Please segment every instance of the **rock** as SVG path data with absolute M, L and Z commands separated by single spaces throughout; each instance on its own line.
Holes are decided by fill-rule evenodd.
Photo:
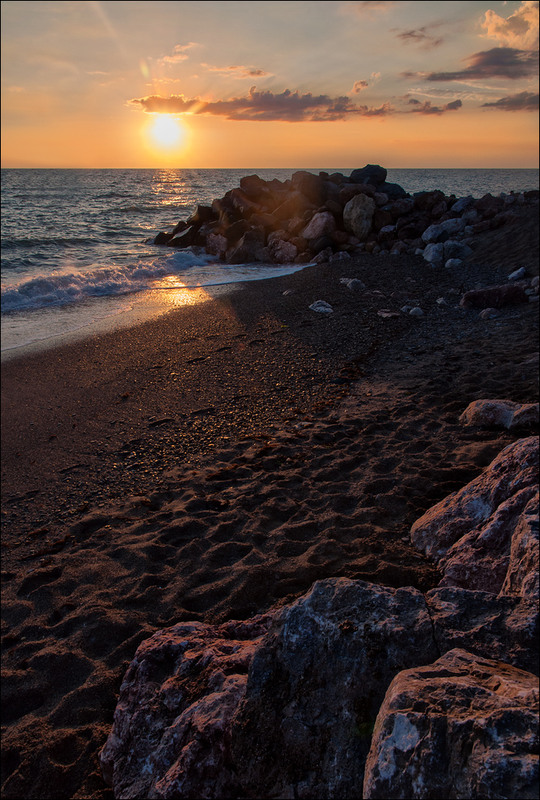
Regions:
M 475 207 L 481 216 L 486 220 L 492 219 L 497 214 L 504 208 L 504 199 L 499 197 L 494 197 L 490 194 L 486 194 L 480 199 L 475 201 Z
M 99 756 L 105 781 L 113 787 L 115 798 L 139 797 L 143 798 L 214 797 L 238 796 L 239 786 L 229 757 L 225 732 L 245 692 L 249 663 L 262 638 L 279 617 L 279 612 L 256 617 L 246 622 L 230 622 L 217 626 L 194 622 L 182 623 L 158 632 L 140 645 L 122 683 L 112 730 Z
M 528 302 L 528 297 L 524 290 L 521 286 L 514 284 L 504 284 L 504 285 L 488 287 L 483 289 L 472 290 L 465 293 L 461 299 L 460 305 L 465 308 L 501 308 L 508 305 L 514 305 Z
M 515 281 L 520 280 L 526 277 L 527 273 L 526 269 L 522 267 L 514 271 L 509 275 L 508 276 L 508 281 Z
M 490 592 L 477 591 L 454 587 L 441 587 L 430 591 L 426 595 L 426 601 L 433 624 L 433 634 L 440 653 L 444 653 L 456 647 L 463 648 L 481 657 L 494 658 L 538 675 L 538 598 L 528 599 L 513 595 L 496 595 Z
M 444 242 L 444 257 L 445 261 L 448 259 L 457 259 L 464 260 L 473 254 L 473 250 L 467 245 L 461 242 L 454 240 L 448 240 Z
M 384 193 L 388 196 L 389 200 L 404 198 L 408 196 L 407 192 L 398 184 L 394 183 L 385 182 L 377 185 L 377 191 Z
M 251 229 L 251 225 L 244 219 L 241 219 L 231 224 L 223 227 L 221 231 L 222 235 L 224 235 L 229 245 L 234 244 L 240 240 L 245 233 Z
M 333 254 L 333 251 L 331 247 L 326 247 L 318 252 L 312 259 L 313 263 L 324 263 L 329 262 Z
M 508 570 L 513 537 L 521 526 L 523 514 L 530 515 L 529 501 L 536 495 L 539 457 L 538 438 L 530 436 L 506 447 L 477 478 L 430 509 L 414 523 L 411 529 L 411 539 L 414 546 L 436 561 L 443 577 L 439 585 L 478 589 L 497 593 L 503 588 Z
M 502 427 L 511 430 L 529 425 L 539 425 L 539 404 L 521 404 L 508 400 L 491 400 L 483 399 L 471 402 L 460 416 L 459 421 L 466 426 L 474 425 L 492 427 Z
M 275 206 L 272 212 L 273 217 L 280 222 L 287 221 L 294 217 L 301 216 L 306 212 L 315 210 L 315 206 L 308 200 L 304 194 L 299 191 L 291 191 L 280 198 L 281 202 Z
M 244 193 L 250 198 L 254 200 L 260 200 L 260 199 L 268 196 L 270 191 L 265 181 L 255 174 L 250 176 L 245 176 L 240 179 L 240 186 Z
M 485 320 L 495 318 L 500 316 L 500 312 L 496 309 L 492 308 L 486 308 L 481 311 L 479 315 L 480 318 Z
M 429 243 L 423 251 L 423 258 L 429 263 L 433 266 L 442 266 L 444 259 L 444 251 L 442 243 Z
M 275 263 L 281 264 L 292 263 L 298 254 L 298 248 L 291 242 L 280 239 L 274 239 L 268 247 L 271 259 Z
M 471 195 L 459 199 L 450 207 L 450 211 L 454 213 L 460 214 L 467 210 L 473 204 L 474 200 L 473 196 Z
M 345 206 L 343 212 L 343 221 L 345 229 L 357 237 L 361 241 L 365 240 L 371 228 L 372 217 L 375 210 L 375 203 L 373 199 L 363 194 L 358 194 L 349 201 Z
M 457 233 L 463 230 L 465 226 L 465 222 L 459 218 L 452 218 L 439 223 L 431 225 L 423 232 L 421 237 L 423 241 L 427 243 L 438 242 L 442 242 L 447 240 L 451 234 Z
M 338 198 L 343 207 L 354 197 L 359 194 L 365 194 L 374 199 L 375 191 L 374 187 L 368 184 L 346 184 L 341 186 L 339 191 Z
M 446 269 L 457 269 L 463 265 L 463 261 L 461 259 L 457 258 L 451 258 L 446 261 L 444 265 Z
M 538 735 L 538 685 L 534 675 L 499 662 L 473 655 L 462 649 L 453 649 L 428 666 L 406 670 L 394 678 L 378 714 L 364 779 L 363 798 L 414 798 L 420 800 L 436 798 L 536 798 L 538 787 L 538 760 L 535 747 Z
M 387 687 L 396 673 L 408 667 L 432 662 L 438 655 L 433 643 L 431 624 L 422 595 L 412 588 L 394 589 L 341 578 L 334 578 L 315 583 L 310 592 L 284 610 L 281 630 L 267 637 L 251 663 L 246 694 L 235 716 L 231 732 L 231 750 L 245 797 L 304 798 L 357 798 L 362 784 L 364 760 L 369 749 L 372 727 Z
M 423 310 L 419 307 L 413 307 L 408 312 L 410 316 L 419 317 L 425 316 Z
M 507 571 L 505 581 L 501 590 L 502 595 L 518 595 L 524 598 L 538 598 L 539 592 L 539 496 L 537 492 L 528 503 L 522 513 L 512 537 L 512 541 L 509 565 Z
M 246 232 L 242 237 L 236 246 L 227 251 L 226 258 L 228 264 L 237 264 L 268 260 L 268 253 L 264 245 L 264 233 L 259 229 L 253 229 Z
M 347 288 L 353 291 L 363 291 L 366 289 L 366 285 L 360 280 L 355 278 L 348 278 L 344 277 L 340 279 L 340 283 L 341 283 L 347 286 Z
M 188 225 L 194 225 L 196 224 L 201 225 L 212 221 L 216 219 L 214 212 L 211 207 L 199 205 L 197 205 L 196 211 L 189 217 L 186 224 Z
M 166 245 L 175 234 L 171 233 L 159 232 L 153 240 L 153 244 L 158 245 Z
M 206 251 L 208 254 L 215 255 L 219 257 L 223 257 L 228 247 L 228 243 L 226 237 L 220 234 L 210 233 L 206 239 Z
M 326 210 L 315 214 L 302 232 L 302 236 L 309 240 L 318 238 L 324 235 L 331 236 L 336 230 L 336 222 L 334 216 Z
M 309 306 L 309 309 L 315 312 L 320 313 L 333 313 L 333 307 L 325 301 L 321 300 L 317 300 Z
M 356 169 L 352 171 L 349 178 L 352 183 L 363 184 L 370 184 L 373 186 L 378 187 L 386 181 L 387 174 L 387 170 L 381 166 L 368 164 L 363 169 Z
M 431 209 L 440 202 L 445 200 L 445 195 L 439 190 L 435 190 L 431 191 L 427 191 L 414 193 L 413 197 L 415 208 L 422 211 L 431 212 Z
M 196 226 L 191 226 L 169 239 L 167 243 L 169 247 L 182 248 L 186 248 L 195 244 L 197 235 L 197 230 Z
M 320 177 L 312 173 L 305 171 L 297 171 L 292 175 L 291 182 L 293 187 L 300 192 L 315 206 L 320 206 L 324 200 L 324 191 L 323 182 Z

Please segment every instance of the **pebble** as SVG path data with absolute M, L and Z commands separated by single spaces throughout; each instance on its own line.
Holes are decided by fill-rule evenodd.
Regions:
M 320 313 L 332 313 L 334 309 L 333 310 L 332 306 L 325 301 L 321 300 L 317 300 L 308 307 L 315 312 Z
M 412 316 L 419 317 L 424 316 L 424 314 L 423 310 L 419 307 L 414 307 L 409 311 L 409 315 Z
M 509 275 L 508 276 L 508 281 L 516 281 L 521 279 L 525 277 L 527 273 L 526 269 L 522 267 L 514 271 Z

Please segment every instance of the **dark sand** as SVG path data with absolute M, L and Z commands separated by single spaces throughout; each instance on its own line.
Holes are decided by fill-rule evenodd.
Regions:
M 3 794 L 4 798 L 111 798 L 101 778 L 97 756 L 108 735 L 122 676 L 140 641 L 159 628 L 189 619 L 215 621 L 246 617 L 304 593 L 316 579 L 341 575 L 395 586 L 410 585 L 426 591 L 438 582 L 437 570 L 408 544 L 408 528 L 427 508 L 477 475 L 518 434 L 459 426 L 458 417 L 470 401 L 484 397 L 534 402 L 538 399 L 538 303 L 507 308 L 490 321 L 457 305 L 463 290 L 501 282 L 519 265 L 538 275 L 537 208 L 527 208 L 516 224 L 476 237 L 474 257 L 458 273 L 432 269 L 418 256 L 366 256 L 343 264 L 319 265 L 287 277 L 249 284 L 221 299 L 179 310 L 146 324 L 5 363 L 2 370 Z M 408 300 L 423 307 L 425 317 L 380 317 L 378 309 L 399 310 Z M 371 291 L 356 294 L 339 282 L 341 277 L 360 277 Z M 335 307 L 332 315 L 315 314 L 307 306 L 320 298 Z

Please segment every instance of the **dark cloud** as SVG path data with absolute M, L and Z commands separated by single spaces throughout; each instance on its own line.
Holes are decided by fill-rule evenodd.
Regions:
M 539 94 L 525 91 L 520 93 L 503 97 L 494 102 L 488 103 L 484 103 L 481 107 L 493 108 L 506 111 L 518 111 L 522 110 L 533 111 L 538 111 L 539 107 Z
M 363 90 L 369 86 L 368 82 L 364 80 L 359 80 L 354 83 L 352 90 L 352 93 L 356 93 L 355 94 L 359 93 Z
M 130 103 L 147 112 L 207 114 L 221 116 L 233 120 L 274 121 L 328 121 L 343 120 L 350 116 L 383 116 L 394 113 L 395 109 L 388 103 L 376 108 L 355 104 L 346 96 L 332 98 L 327 95 L 314 96 L 310 93 L 302 94 L 296 91 L 286 90 L 277 94 L 270 91 L 258 91 L 253 86 L 249 92 L 248 96 L 212 102 L 206 102 L 199 99 L 187 99 L 181 95 L 165 97 L 157 95 L 131 100 Z
M 452 111 L 457 110 L 462 107 L 462 101 L 458 99 L 443 106 L 433 106 L 430 101 L 421 102 L 413 98 L 408 101 L 409 104 L 414 106 L 408 113 L 418 113 L 428 115 L 440 115 L 448 111 Z
M 418 45 L 424 49 L 432 49 L 442 44 L 444 40 L 442 37 L 433 36 L 429 31 L 440 26 L 443 23 L 438 23 L 436 24 L 423 26 L 416 29 L 412 29 L 396 33 L 396 37 L 405 43 Z
M 468 64 L 464 69 L 453 72 L 439 72 L 421 73 L 407 72 L 402 74 L 404 78 L 421 77 L 429 81 L 446 81 L 476 79 L 503 78 L 514 80 L 537 74 L 538 64 L 538 52 L 528 51 L 505 47 L 499 47 L 476 53 L 467 58 Z

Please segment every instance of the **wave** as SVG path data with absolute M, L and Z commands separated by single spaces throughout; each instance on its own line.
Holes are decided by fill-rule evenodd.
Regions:
M 148 289 L 152 282 L 173 274 L 178 275 L 191 267 L 208 265 L 213 259 L 209 256 L 199 256 L 190 252 L 184 252 L 173 257 L 149 263 L 145 266 L 115 266 L 82 273 L 65 273 L 49 276 L 39 276 L 23 282 L 15 287 L 4 287 L 1 294 L 2 312 L 8 312 L 66 305 L 90 298 L 119 295 Z

